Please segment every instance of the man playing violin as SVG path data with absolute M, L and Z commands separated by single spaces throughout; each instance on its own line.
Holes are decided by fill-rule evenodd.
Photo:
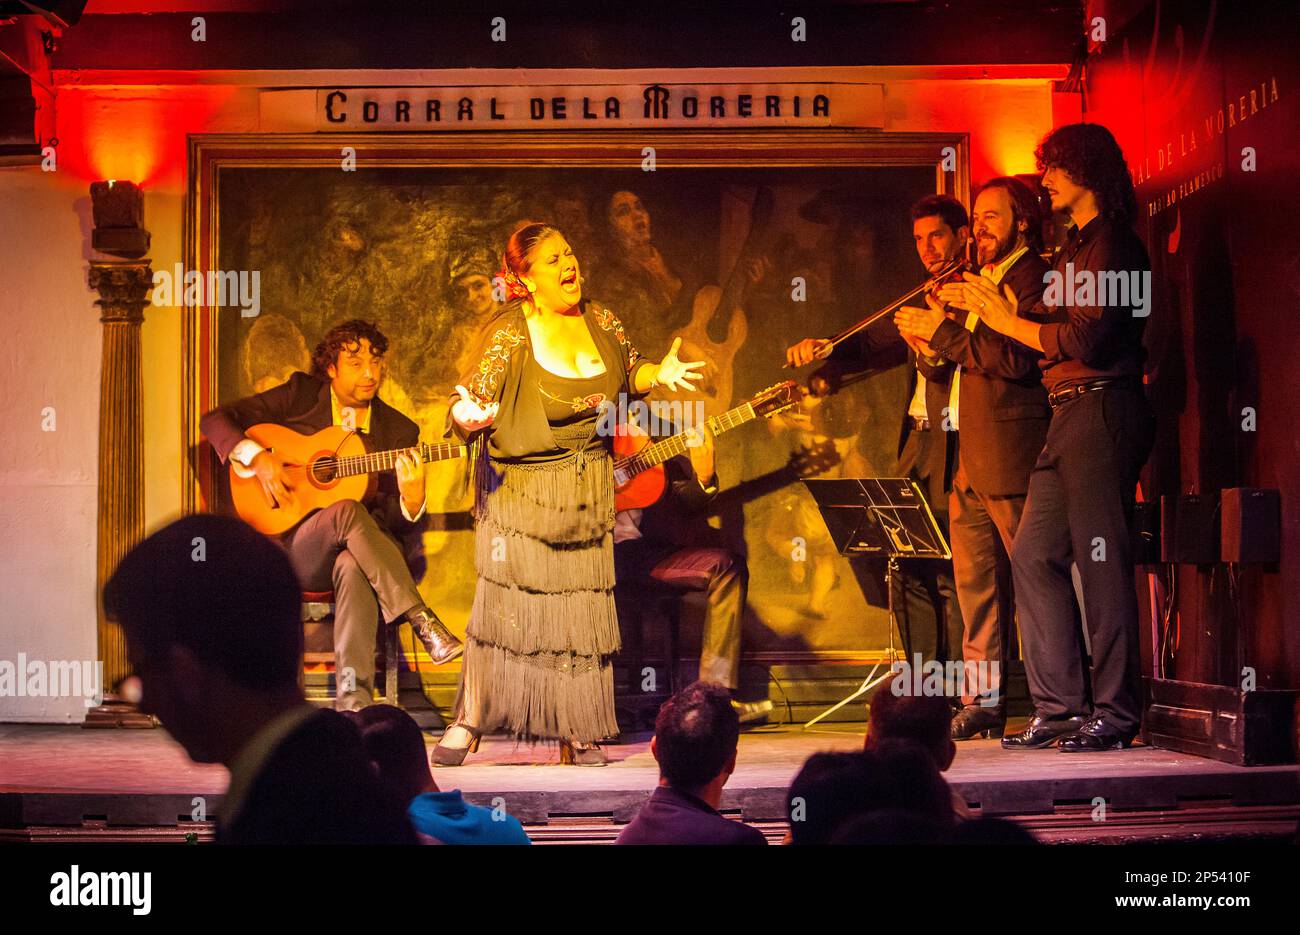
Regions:
M 946 535 L 948 490 L 956 447 L 956 431 L 949 414 L 949 393 L 953 364 L 936 356 L 930 345 L 913 335 L 901 333 L 892 318 L 886 317 L 833 348 L 829 340 L 808 338 L 787 349 L 787 363 L 794 368 L 822 359 L 829 362 L 809 379 L 814 392 L 835 389 L 851 371 L 882 371 L 908 363 L 907 402 L 903 412 L 898 451 L 898 472 L 917 481 Z M 950 563 L 938 560 L 920 559 L 908 562 L 894 581 L 902 587 L 905 600 L 896 602 L 900 629 L 909 654 L 919 652 L 926 659 L 945 661 L 959 659 L 962 625 Z M 970 229 L 965 207 L 948 195 L 930 195 L 919 200 L 911 209 L 914 242 L 919 258 L 930 276 L 936 276 L 966 254 Z M 934 640 L 919 641 L 920 620 L 928 616 L 935 621 Z
M 270 505 L 293 500 L 294 467 L 243 434 L 254 424 L 277 423 L 308 435 L 332 425 L 363 433 L 380 449 L 411 448 L 396 460 L 395 476 L 384 473 L 365 504 L 346 499 L 314 512 L 276 539 L 287 551 L 304 590 L 335 592 L 336 709 L 351 710 L 373 703 L 374 657 L 379 613 L 390 624 L 404 617 L 437 665 L 461 654 L 462 646 L 421 598 L 395 535 L 411 531 L 425 511 L 425 469 L 417 451 L 419 426 L 377 397 L 384 373 L 388 340 L 373 323 L 353 319 L 332 328 L 315 348 L 311 374 L 296 372 L 284 384 L 204 413 L 199 425 L 223 463 L 233 461 L 238 471 L 257 475 Z

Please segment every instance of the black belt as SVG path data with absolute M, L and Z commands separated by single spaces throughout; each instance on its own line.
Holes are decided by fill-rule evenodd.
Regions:
M 1116 377 L 1091 380 L 1051 392 L 1048 396 L 1049 405 L 1054 409 L 1071 400 L 1083 394 L 1114 386 L 1121 386 L 1136 388 L 1138 384 L 1131 378 L 1125 377 Z

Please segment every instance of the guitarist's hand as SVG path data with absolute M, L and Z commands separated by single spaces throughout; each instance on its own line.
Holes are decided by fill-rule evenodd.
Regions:
M 808 364 L 816 360 L 824 359 L 829 356 L 833 347 L 829 341 L 825 339 L 808 338 L 787 349 L 787 364 L 791 367 L 800 367 Z
M 287 463 L 282 457 L 264 449 L 255 456 L 249 466 L 261 483 L 268 507 L 274 509 L 293 500 L 293 489 L 285 469 Z
M 485 407 L 478 403 L 464 386 L 458 385 L 454 388 L 461 397 L 453 404 L 451 412 L 453 418 L 466 432 L 471 433 L 491 425 L 499 408 L 499 404 L 494 402 L 490 403 Z
M 705 424 L 688 429 L 684 432 L 689 456 L 694 472 L 701 485 L 707 485 L 715 474 L 715 447 L 713 434 Z
M 425 478 L 426 474 L 425 464 L 420 456 L 418 448 L 411 448 L 396 456 L 395 469 L 401 496 L 411 514 L 416 513 L 425 500 L 426 494 Z

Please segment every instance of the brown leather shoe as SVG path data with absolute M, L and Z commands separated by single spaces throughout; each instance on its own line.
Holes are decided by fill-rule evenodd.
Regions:
M 561 764 L 581 766 L 606 766 L 608 761 L 605 753 L 596 743 L 584 743 L 561 740 L 560 753 Z
M 455 659 L 463 653 L 464 649 L 463 643 L 454 636 L 430 608 L 424 607 L 408 614 L 407 619 L 414 633 L 424 646 L 435 665 L 440 665 Z

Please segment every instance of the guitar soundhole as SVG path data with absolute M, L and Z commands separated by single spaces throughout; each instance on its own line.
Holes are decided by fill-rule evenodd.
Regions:
M 336 470 L 336 458 L 331 454 L 323 454 L 311 459 L 308 475 L 313 485 L 319 488 L 328 488 L 338 481 Z

